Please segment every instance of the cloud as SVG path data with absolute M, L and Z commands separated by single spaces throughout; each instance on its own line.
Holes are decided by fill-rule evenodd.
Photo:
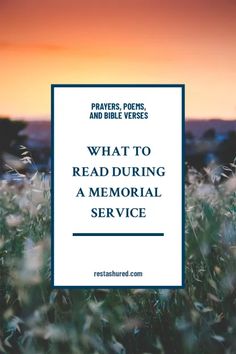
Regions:
M 44 43 L 17 43 L 5 41 L 0 41 L 0 50 L 20 50 L 39 51 L 51 51 L 49 52 L 56 51 L 64 51 L 70 49 L 66 47 L 58 44 Z

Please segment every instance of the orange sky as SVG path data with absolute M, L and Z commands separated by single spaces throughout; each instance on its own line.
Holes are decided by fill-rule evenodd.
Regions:
M 0 0 L 0 115 L 8 115 L 16 117 L 50 117 L 50 83 L 186 83 L 186 111 L 188 117 L 199 118 L 208 117 L 236 118 L 236 92 L 235 88 L 236 76 L 236 0 L 231 0 L 84 0 Z

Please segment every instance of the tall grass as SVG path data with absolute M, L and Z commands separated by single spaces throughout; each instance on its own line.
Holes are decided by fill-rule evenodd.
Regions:
M 190 173 L 186 187 L 186 288 L 182 290 L 137 290 L 51 290 L 50 285 L 50 188 L 48 180 L 41 175 L 37 175 L 32 179 L 22 178 L 17 183 L 1 182 L 0 187 L 0 353 L 43 354 L 47 353 L 58 354 L 62 353 L 69 354 L 142 354 L 146 353 L 159 354 L 221 354 L 236 354 L 236 187 L 236 180 L 233 175 L 224 183 L 217 185 L 214 180 L 209 182 L 197 174 Z

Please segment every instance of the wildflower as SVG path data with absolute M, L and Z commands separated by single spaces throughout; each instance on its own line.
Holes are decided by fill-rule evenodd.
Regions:
M 22 222 L 22 217 L 21 215 L 11 214 L 6 217 L 6 224 L 10 227 L 18 227 Z

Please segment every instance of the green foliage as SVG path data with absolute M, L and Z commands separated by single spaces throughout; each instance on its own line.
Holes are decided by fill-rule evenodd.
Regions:
M 204 182 L 199 176 L 190 178 L 191 182 L 186 188 L 186 288 L 181 290 L 145 290 L 141 289 L 129 290 L 51 290 L 50 285 L 50 188 L 48 178 L 38 175 L 31 180 L 26 178 L 13 184 L 2 181 L 0 187 L 0 353 L 49 354 L 116 354 L 120 353 L 127 354 L 211 354 L 232 354 L 236 352 L 236 211 L 235 195 L 236 185 L 234 176 L 219 186 Z

